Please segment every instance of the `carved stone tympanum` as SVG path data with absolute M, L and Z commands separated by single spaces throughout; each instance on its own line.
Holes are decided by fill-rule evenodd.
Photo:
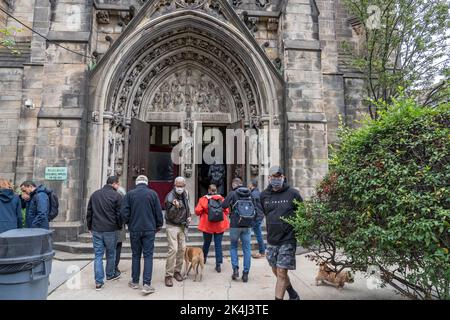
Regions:
M 225 97 L 221 88 L 212 78 L 198 70 L 190 68 L 177 72 L 165 79 L 163 83 L 156 90 L 147 111 L 154 112 L 184 112 L 187 105 L 192 106 L 192 111 L 200 113 L 207 112 L 218 112 L 223 113 L 228 112 Z

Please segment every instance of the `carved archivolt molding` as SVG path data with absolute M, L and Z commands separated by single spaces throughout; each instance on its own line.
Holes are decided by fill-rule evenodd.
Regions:
M 254 117 L 258 114 L 257 107 L 257 101 L 256 84 L 250 72 L 238 55 L 227 50 L 211 39 L 210 35 L 201 30 L 190 27 L 185 27 L 177 32 L 172 32 L 149 43 L 136 54 L 137 58 L 132 60 L 125 66 L 124 71 L 119 77 L 113 93 L 111 102 L 112 110 L 107 110 L 122 115 L 134 117 L 139 117 L 143 97 L 154 96 L 156 91 L 165 92 L 162 88 L 153 84 L 160 75 L 182 63 L 189 61 L 194 62 L 206 68 L 223 81 L 232 98 L 239 117 L 246 118 L 245 108 L 248 108 L 248 117 Z M 198 90 L 196 95 L 185 96 L 184 99 L 192 99 L 188 103 L 196 99 L 197 107 L 203 108 L 202 101 L 198 105 L 198 100 L 206 100 L 212 96 L 207 93 L 215 92 L 218 87 L 210 85 L 206 79 L 206 86 L 211 86 L 210 90 Z M 218 109 L 214 109 L 206 112 L 221 112 L 224 108 L 222 103 L 217 104 Z M 160 98 L 164 100 L 164 94 L 160 97 L 156 96 L 156 104 Z M 173 99 L 180 99 L 183 97 L 174 95 Z M 150 88 L 154 92 L 147 92 Z M 222 97 L 216 97 L 220 101 Z

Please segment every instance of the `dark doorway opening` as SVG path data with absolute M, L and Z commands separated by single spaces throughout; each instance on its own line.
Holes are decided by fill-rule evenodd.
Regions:
M 179 129 L 179 125 L 175 124 L 154 124 L 150 123 L 150 140 L 148 157 L 149 183 L 150 188 L 156 191 L 160 200 L 161 205 L 164 209 L 164 200 L 166 196 L 173 188 L 174 179 L 179 175 L 179 165 L 172 161 L 172 148 L 179 142 L 171 140 L 172 134 L 175 130 Z
M 226 127 L 222 126 L 204 125 L 202 128 L 202 163 L 197 165 L 197 199 L 207 194 L 209 185 L 214 183 L 218 187 L 218 191 L 221 195 L 226 196 L 228 191 L 227 184 L 227 169 L 226 162 L 225 133 Z M 205 162 L 203 155 L 206 147 L 210 146 L 209 149 L 216 141 L 212 129 L 218 130 L 221 134 L 223 138 L 222 143 L 209 152 L 208 152 L 212 157 L 217 158 L 217 162 L 209 163 Z M 216 150 L 221 150 L 221 155 L 219 151 L 216 155 Z

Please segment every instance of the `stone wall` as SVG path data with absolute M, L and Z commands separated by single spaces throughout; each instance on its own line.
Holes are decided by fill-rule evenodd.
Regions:
M 336 35 L 336 0 L 320 0 L 316 2 L 320 13 L 319 18 L 319 28 L 321 51 L 321 56 L 323 79 L 323 96 L 324 110 L 327 122 L 327 137 L 329 145 L 337 142 L 337 131 L 339 124 L 340 115 L 344 115 L 345 110 L 344 101 L 344 91 L 343 74 L 339 69 L 338 62 L 339 56 L 338 51 L 339 42 Z
M 17 154 L 18 128 L 22 102 L 22 93 L 21 89 L 22 85 L 23 70 L 20 68 L 0 68 L 0 147 L 0 177 L 14 181 L 15 179 L 16 160 Z
M 0 28 L 4 28 L 7 24 L 8 16 L 2 11 L 0 11 Z M 5 0 L 0 0 L 0 8 L 4 10 L 8 10 L 9 8 L 9 6 Z
M 26 26 L 31 27 L 33 26 L 34 12 L 34 0 L 13 0 L 15 1 L 7 0 L 0 0 L 0 4 L 3 9 L 7 9 L 13 16 L 25 24 Z M 29 41 L 32 34 L 30 30 L 24 27 L 13 19 L 9 17 L 5 18 L 6 14 L 0 13 L 0 25 L 2 25 L 2 20 L 7 21 L 7 26 L 19 29 L 21 31 L 16 33 L 15 38 L 17 42 Z
M 20 131 L 18 145 L 19 152 L 16 181 L 31 179 L 48 186 L 56 191 L 60 200 L 60 214 L 52 224 L 56 231 L 55 240 L 74 240 L 82 227 L 82 222 L 85 211 L 82 200 L 83 196 L 85 133 L 84 109 L 87 102 L 87 62 L 85 57 L 73 53 L 51 42 L 46 42 L 34 35 L 32 39 L 32 48 L 31 63 L 24 67 L 23 93 L 25 98 L 30 99 L 34 102 L 36 109 L 23 111 L 19 127 Z M 88 6 L 89 2 L 82 0 L 43 1 L 37 0 L 34 10 L 35 20 L 33 26 L 50 39 L 75 52 L 86 54 L 88 47 L 90 20 L 92 8 Z M 68 181 L 45 181 L 45 167 L 68 167 Z
M 282 28 L 284 52 L 284 74 L 286 85 L 287 139 L 288 143 L 287 162 L 289 169 L 288 178 L 295 187 L 299 188 L 302 196 L 308 197 L 313 194 L 316 185 L 327 171 L 327 134 L 322 92 L 323 86 L 321 52 L 319 37 L 319 24 L 318 11 L 314 1 L 306 0 L 288 0 L 285 9 L 282 13 Z

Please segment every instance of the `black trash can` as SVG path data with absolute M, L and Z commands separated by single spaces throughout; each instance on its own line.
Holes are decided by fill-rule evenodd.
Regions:
M 47 299 L 49 281 L 54 253 L 52 245 L 51 231 L 45 229 L 31 228 L 29 229 L 13 229 L 0 234 L 0 300 L 43 300 Z

